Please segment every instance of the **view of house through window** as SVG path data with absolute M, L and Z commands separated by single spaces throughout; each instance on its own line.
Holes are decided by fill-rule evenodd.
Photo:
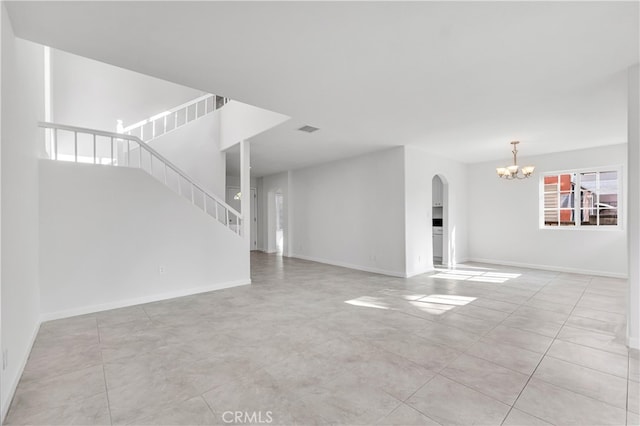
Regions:
M 545 227 L 567 226 L 571 227 L 580 226 L 594 227 L 601 226 L 617 226 L 619 222 L 618 204 L 619 200 L 619 179 L 620 171 L 613 169 L 598 171 L 574 171 L 563 173 L 546 174 L 542 176 L 543 182 L 542 188 L 543 194 L 541 217 L 541 224 Z

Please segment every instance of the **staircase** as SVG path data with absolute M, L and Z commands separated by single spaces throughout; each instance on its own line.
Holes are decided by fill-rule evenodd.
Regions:
M 229 100 L 226 98 L 211 94 L 207 94 L 179 106 L 126 127 L 120 129 L 121 123 L 118 123 L 118 132 L 130 136 L 134 136 L 147 143 L 158 137 L 173 131 L 195 120 L 213 112 L 225 105 Z
M 46 145 L 47 157 L 52 160 L 120 167 L 139 168 L 184 198 L 236 234 L 241 237 L 242 221 L 241 214 L 195 181 L 174 164 L 148 145 L 150 140 L 174 130 L 194 120 L 214 111 L 226 102 L 217 103 L 220 98 L 213 95 L 206 95 L 174 109 L 123 129 L 123 133 L 115 133 L 40 121 L 39 126 L 47 130 Z

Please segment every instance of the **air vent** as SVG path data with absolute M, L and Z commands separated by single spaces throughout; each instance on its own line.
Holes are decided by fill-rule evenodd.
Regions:
M 305 132 L 309 133 L 312 133 L 320 129 L 317 128 L 312 126 L 306 125 L 302 127 L 297 130 Z

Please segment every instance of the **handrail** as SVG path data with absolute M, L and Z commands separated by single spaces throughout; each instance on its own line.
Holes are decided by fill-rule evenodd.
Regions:
M 184 108 L 200 102 L 210 97 L 215 97 L 215 95 L 210 94 L 206 94 L 194 99 L 189 101 L 166 111 L 161 114 L 169 114 L 177 111 Z M 148 123 L 148 122 L 152 121 L 157 118 L 160 114 L 147 118 L 136 123 L 130 125 L 124 128 L 123 132 L 131 131 L 130 130 Z
M 192 121 L 217 110 L 217 99 L 221 98 L 223 102 L 222 105 L 227 103 L 229 99 L 212 94 L 206 94 L 194 99 L 173 108 L 140 121 L 123 128 L 122 133 L 131 135 L 135 130 L 140 129 L 140 139 L 146 142 L 149 142 L 157 137 L 168 133 L 190 122 L 188 118 L 188 112 L 190 107 L 195 106 L 195 115 Z M 147 124 L 151 124 L 151 138 L 146 139 L 144 129 Z M 178 113 L 183 110 L 185 111 L 184 118 L 184 123 L 178 124 Z M 167 131 L 168 123 L 167 117 L 171 116 L 173 113 L 173 126 Z M 156 121 L 162 120 L 161 127 L 161 131 L 156 136 Z M 204 111 L 200 114 L 198 110 L 198 105 L 204 101 Z M 211 98 L 211 107 L 209 108 L 208 103 Z
M 114 154 L 114 141 L 122 140 L 127 141 L 128 154 L 127 161 L 127 165 L 130 166 L 130 146 L 129 141 L 138 144 L 139 148 L 145 150 L 150 154 L 151 158 L 155 157 L 165 165 L 165 185 L 167 178 L 166 172 L 168 168 L 172 170 L 178 175 L 188 182 L 192 187 L 191 195 L 192 203 L 195 204 L 195 200 L 193 190 L 195 188 L 204 194 L 202 195 L 214 201 L 226 211 L 226 225 L 229 226 L 229 214 L 236 216 L 238 223 L 238 234 L 240 229 L 239 223 L 242 219 L 242 215 L 232 207 L 207 190 L 200 184 L 171 162 L 158 152 L 136 136 L 80 127 L 48 122 L 38 122 L 38 126 L 43 128 L 50 129 L 53 133 L 51 140 L 51 159 L 58 160 L 58 150 L 57 131 L 60 130 L 74 133 L 74 154 L 75 162 L 78 162 L 78 134 L 86 134 L 93 135 L 93 163 L 97 164 L 96 136 L 100 136 L 110 139 L 111 157 L 110 165 L 116 165 Z M 139 168 L 143 169 L 142 166 L 142 157 L 140 157 Z M 206 198 L 205 198 L 204 209 L 206 213 Z M 153 166 L 151 165 L 151 174 L 153 174 Z M 216 218 L 218 218 L 216 208 Z

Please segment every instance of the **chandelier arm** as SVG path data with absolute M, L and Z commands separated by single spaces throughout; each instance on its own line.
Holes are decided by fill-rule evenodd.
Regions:
M 505 167 L 498 167 L 496 170 L 499 177 L 508 180 L 512 180 L 517 179 L 522 180 L 528 178 L 532 175 L 535 168 L 534 166 L 527 166 L 521 169 L 517 163 L 517 152 L 518 154 L 517 146 L 519 143 L 519 141 L 512 141 L 511 144 L 513 147 L 512 153 L 513 155 L 513 165 Z

